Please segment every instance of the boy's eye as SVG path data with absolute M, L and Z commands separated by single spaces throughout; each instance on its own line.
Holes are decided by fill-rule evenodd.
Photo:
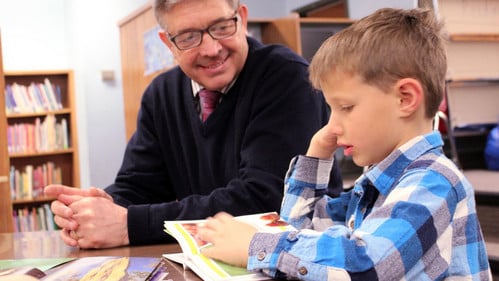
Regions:
M 342 105 L 341 107 L 340 105 L 340 110 L 343 111 L 349 111 L 353 109 L 353 105 Z

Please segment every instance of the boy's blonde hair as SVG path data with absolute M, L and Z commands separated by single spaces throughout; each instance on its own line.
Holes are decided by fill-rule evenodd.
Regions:
M 443 24 L 438 21 L 432 10 L 424 9 L 413 9 L 407 10 L 388 8 L 378 10 L 372 14 L 361 19 L 350 26 L 327 39 L 313 57 L 310 67 L 310 79 L 314 87 L 321 89 L 320 82 L 326 80 L 327 76 L 339 71 L 352 75 L 358 75 L 367 83 L 386 91 L 398 80 L 404 78 L 413 78 L 418 80 L 422 85 L 425 95 L 425 115 L 431 119 L 436 113 L 444 95 L 445 87 L 445 78 L 447 67 Z

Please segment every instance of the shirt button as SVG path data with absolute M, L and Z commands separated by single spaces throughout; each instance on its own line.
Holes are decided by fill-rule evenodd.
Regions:
M 259 252 L 257 255 L 257 260 L 259 261 L 263 261 L 265 259 L 266 255 L 266 253 L 264 252 Z
M 306 275 L 308 273 L 308 269 L 307 271 L 306 267 L 300 267 L 298 270 L 299 274 L 302 275 Z
M 289 234 L 287 238 L 288 241 L 292 242 L 297 240 L 297 234 L 296 232 L 293 232 L 289 233 Z
M 350 229 L 354 229 L 355 224 L 355 220 L 351 219 L 353 220 L 350 220 L 349 225 Z

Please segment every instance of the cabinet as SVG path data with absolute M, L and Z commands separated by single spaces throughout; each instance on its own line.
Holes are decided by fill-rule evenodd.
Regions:
M 12 210 L 30 209 L 37 208 L 52 201 L 54 199 L 43 196 L 42 189 L 46 183 L 60 183 L 70 186 L 79 186 L 80 182 L 79 175 L 79 165 L 77 136 L 76 115 L 74 100 L 74 79 L 72 70 L 49 70 L 47 71 L 30 71 L 4 72 L 2 76 L 5 80 L 5 85 L 1 85 L 3 90 L 15 84 L 24 89 L 29 89 L 30 85 L 45 85 L 47 78 L 55 92 L 59 106 L 30 111 L 22 110 L 17 111 L 5 110 L 6 106 L 4 102 L 9 101 L 9 94 L 7 89 L 2 97 L 2 112 L 7 114 L 0 121 L 6 123 L 6 127 L 1 129 L 2 140 L 7 139 L 7 145 L 2 145 L 2 149 L 9 147 L 7 160 L 11 163 L 1 167 L 3 175 L 6 169 L 11 186 L 10 193 L 16 196 L 12 201 L 8 212 L 2 212 L 2 216 L 12 216 Z M 35 185 L 41 186 L 37 193 L 24 188 L 14 188 L 16 183 L 26 186 Z M 46 95 L 34 94 L 35 99 L 47 99 Z M 15 176 L 14 170 L 18 171 L 17 177 Z M 22 180 L 21 173 L 26 179 Z M 26 97 L 26 93 L 20 95 Z M 58 141 L 64 138 L 64 142 Z M 52 179 L 48 179 L 53 175 Z

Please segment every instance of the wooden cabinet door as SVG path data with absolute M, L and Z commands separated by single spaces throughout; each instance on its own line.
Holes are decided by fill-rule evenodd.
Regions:
M 2 93 L 0 100 L 0 232 L 13 232 L 12 204 L 9 180 L 9 160 L 7 146 L 7 124 L 5 106 L 5 97 Z M 1 45 L 1 36 L 0 38 L 0 90 L 4 94 L 5 85 Z

